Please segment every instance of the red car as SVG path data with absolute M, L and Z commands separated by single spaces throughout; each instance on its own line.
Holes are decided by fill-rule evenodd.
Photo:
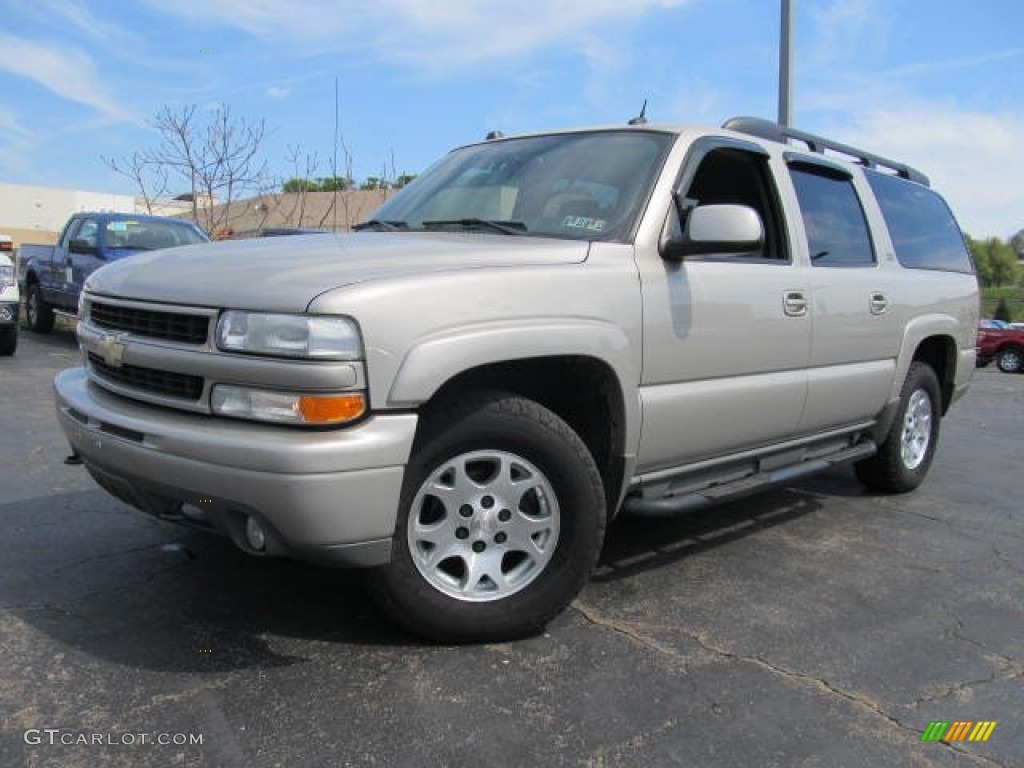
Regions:
M 1024 372 L 1024 328 L 1016 327 L 996 321 L 983 321 L 978 330 L 977 343 L 977 362 L 980 367 L 986 365 L 994 359 L 1001 370 L 1009 373 Z

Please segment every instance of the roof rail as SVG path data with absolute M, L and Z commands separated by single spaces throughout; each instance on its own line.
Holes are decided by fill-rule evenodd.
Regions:
M 929 177 L 912 167 L 820 136 L 783 126 L 765 119 L 752 117 L 735 117 L 723 123 L 722 128 L 785 144 L 789 138 L 805 143 L 811 152 L 822 154 L 827 150 L 845 155 L 867 168 L 881 167 L 894 171 L 898 176 L 930 187 Z

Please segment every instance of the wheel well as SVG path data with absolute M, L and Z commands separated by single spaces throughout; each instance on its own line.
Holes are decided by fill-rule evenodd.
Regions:
M 624 470 L 625 410 L 621 388 L 612 369 L 604 361 L 582 356 L 562 356 L 519 360 L 491 364 L 468 370 L 447 381 L 422 408 L 429 408 L 441 401 L 449 401 L 471 391 L 487 389 L 511 392 L 535 401 L 557 414 L 572 427 L 588 448 L 602 477 L 609 517 L 616 510 L 623 481 Z
M 939 382 L 942 399 L 942 414 L 946 413 L 951 404 L 955 385 L 957 358 L 958 358 L 956 344 L 952 338 L 947 336 L 935 336 L 923 340 L 915 351 L 913 360 L 925 363 L 933 369 Z

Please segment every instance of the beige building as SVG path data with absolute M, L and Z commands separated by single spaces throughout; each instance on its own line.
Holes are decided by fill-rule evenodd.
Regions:
M 254 236 L 267 229 L 287 227 L 350 231 L 353 225 L 367 219 L 386 199 L 394 194 L 394 190 L 346 190 L 337 192 L 317 192 L 265 194 L 200 211 L 199 223 L 215 237 L 231 236 L 236 237 Z
M 394 192 L 389 190 L 346 190 L 348 191 L 268 194 L 234 202 L 228 205 L 200 206 L 198 213 L 199 224 L 216 236 L 252 236 L 267 228 L 291 227 L 350 230 L 352 225 L 365 219 Z M 70 215 L 84 211 L 134 213 L 149 213 L 143 199 L 130 195 L 93 192 L 63 188 L 0 183 L 0 233 L 10 235 L 16 247 L 25 243 L 53 244 Z M 192 202 L 185 200 L 160 200 L 152 205 L 152 213 L 156 215 L 192 217 Z

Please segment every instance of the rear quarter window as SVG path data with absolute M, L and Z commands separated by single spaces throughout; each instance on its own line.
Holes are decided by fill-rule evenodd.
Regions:
M 959 272 L 973 275 L 974 267 L 962 233 L 945 201 L 933 191 L 919 184 L 875 171 L 865 171 L 865 175 L 877 199 L 895 249 L 895 254 L 900 264 L 908 268 Z

